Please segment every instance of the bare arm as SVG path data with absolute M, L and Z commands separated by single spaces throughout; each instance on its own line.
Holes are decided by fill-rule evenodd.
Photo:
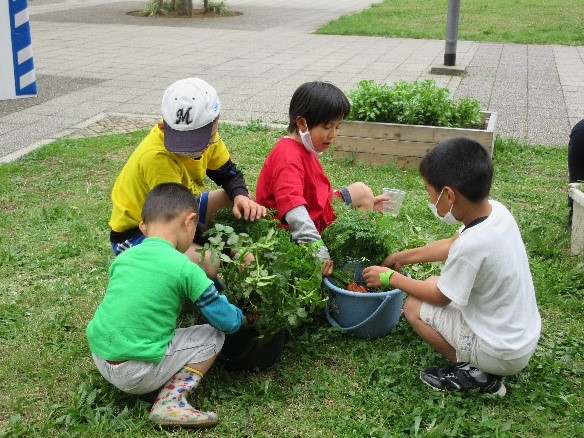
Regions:
M 452 244 L 458 237 L 460 233 L 457 233 L 450 238 L 436 241 L 421 247 L 409 249 L 388 255 L 383 261 L 382 266 L 392 267 L 397 270 L 400 270 L 402 266 L 409 264 L 440 261 L 446 260 L 450 248 Z
M 444 295 L 437 286 L 438 277 L 431 277 L 426 280 L 415 280 L 396 272 L 390 277 L 390 287 L 393 289 L 397 288 L 410 295 L 424 302 L 439 306 L 445 306 L 452 301 Z M 388 268 L 379 266 L 371 266 L 363 269 L 363 275 L 367 283 L 367 287 L 381 287 L 382 285 L 378 275 L 389 270 Z

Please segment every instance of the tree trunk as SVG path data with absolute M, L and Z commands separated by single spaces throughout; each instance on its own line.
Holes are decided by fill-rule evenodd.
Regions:
M 209 0 L 203 0 L 204 10 L 205 13 L 209 12 Z
M 192 16 L 192 11 L 193 9 L 192 4 L 192 0 L 177 0 L 177 3 L 176 12 L 178 16 Z

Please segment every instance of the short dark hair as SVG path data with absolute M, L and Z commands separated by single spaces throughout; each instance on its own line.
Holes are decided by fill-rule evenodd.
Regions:
M 305 83 L 297 88 L 292 97 L 289 108 L 289 124 L 288 129 L 290 133 L 295 132 L 297 129 L 296 117 L 300 116 L 305 117 L 309 128 L 338 119 L 344 119 L 350 113 L 350 102 L 343 92 L 337 87 L 330 82 L 314 81 Z
M 470 201 L 476 203 L 488 197 L 491 186 L 493 174 L 493 164 L 490 156 L 480 143 L 465 137 L 453 137 L 439 143 L 424 156 L 419 165 L 419 172 L 426 182 L 439 192 L 446 186 L 455 189 Z
M 193 212 L 198 214 L 198 203 L 195 197 L 189 189 L 178 183 L 162 183 L 149 191 L 146 197 L 142 210 L 142 222 L 147 223 L 154 221 L 160 221 L 167 222 L 174 219 L 184 212 Z

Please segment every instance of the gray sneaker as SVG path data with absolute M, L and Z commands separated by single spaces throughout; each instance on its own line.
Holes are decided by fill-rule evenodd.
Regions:
M 436 390 L 451 391 L 465 391 L 477 388 L 479 392 L 493 394 L 503 397 L 506 393 L 506 388 L 502 382 L 500 377 L 482 371 L 472 366 L 467 362 L 459 362 L 452 366 L 441 368 L 437 366 L 428 367 L 420 372 L 420 377 L 422 381 L 431 387 Z

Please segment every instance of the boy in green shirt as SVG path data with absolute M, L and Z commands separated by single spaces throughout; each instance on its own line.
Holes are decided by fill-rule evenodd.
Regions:
M 201 412 L 189 405 L 185 397 L 192 393 L 221 350 L 225 335 L 238 331 L 244 320 L 241 310 L 228 302 L 225 296 L 219 294 L 213 283 L 198 265 L 193 262 L 183 253 L 191 246 L 198 222 L 198 206 L 194 195 L 183 185 L 176 183 L 164 183 L 151 190 L 147 196 L 142 211 L 142 221 L 139 226 L 146 238 L 141 244 L 130 248 L 116 257 L 109 270 L 110 279 L 105 296 L 87 327 L 87 336 L 94 362 L 104 378 L 122 391 L 133 394 L 142 394 L 161 389 L 151 409 L 150 419 L 159 425 L 178 425 L 186 427 L 205 427 L 215 425 L 219 419 L 214 412 Z M 182 305 L 187 300 L 193 301 L 210 324 L 176 328 Z

